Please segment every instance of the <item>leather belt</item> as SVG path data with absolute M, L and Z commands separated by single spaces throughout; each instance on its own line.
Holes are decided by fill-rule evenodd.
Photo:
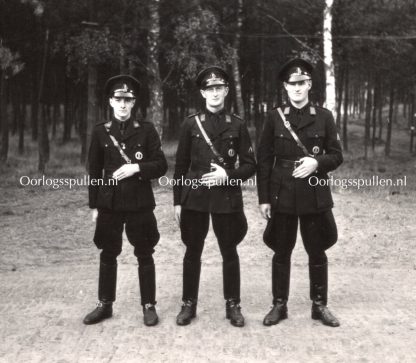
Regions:
M 284 159 L 276 159 L 275 166 L 278 166 L 283 168 L 287 168 L 294 169 L 300 165 L 301 163 L 300 161 L 296 161 Z

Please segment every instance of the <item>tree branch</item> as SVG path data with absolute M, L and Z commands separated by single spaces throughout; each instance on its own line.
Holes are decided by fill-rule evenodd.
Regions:
M 317 57 L 321 60 L 323 61 L 323 59 L 317 51 L 310 47 L 304 42 L 289 32 L 285 27 L 283 23 L 274 17 L 269 14 L 267 14 L 266 17 L 267 17 L 275 22 L 279 24 L 283 31 L 284 32 L 305 48 L 309 50 Z

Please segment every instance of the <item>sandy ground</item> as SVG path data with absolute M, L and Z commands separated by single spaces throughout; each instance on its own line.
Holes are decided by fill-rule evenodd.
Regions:
M 204 252 L 197 320 L 187 327 L 176 327 L 175 317 L 179 309 L 181 292 L 181 263 L 184 251 L 178 230 L 173 221 L 170 189 L 156 188 L 156 198 L 159 205 L 156 210 L 161 236 L 155 255 L 157 271 L 157 296 L 160 325 L 150 328 L 143 326 L 138 287 L 137 268 L 131 247 L 125 239 L 124 250 L 119 259 L 118 291 L 113 318 L 94 326 L 82 325 L 82 317 L 94 307 L 97 291 L 98 252 L 92 242 L 93 226 L 86 203 L 86 188 L 49 190 L 8 186 L 2 189 L 0 200 L 1 253 L 0 260 L 0 362 L 239 362 L 416 362 L 416 258 L 416 228 L 413 222 L 415 199 L 412 191 L 393 194 L 387 189 L 359 193 L 349 190 L 335 189 L 334 198 L 336 206 L 334 212 L 339 228 L 339 242 L 327 252 L 330 262 L 330 282 L 329 303 L 343 325 L 339 328 L 330 328 L 311 320 L 306 255 L 299 239 L 294 252 L 289 307 L 289 319 L 274 327 L 263 327 L 262 320 L 271 303 L 270 274 L 272 253 L 260 240 L 265 223 L 258 214 L 255 190 L 248 188 L 244 193 L 249 230 L 246 238 L 239 247 L 242 275 L 242 305 L 247 324 L 244 328 L 233 328 L 226 319 L 222 294 L 221 259 L 212 231 L 208 235 Z

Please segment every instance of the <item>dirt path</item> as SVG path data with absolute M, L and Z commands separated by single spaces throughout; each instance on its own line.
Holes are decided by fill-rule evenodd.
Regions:
M 310 319 L 310 304 L 308 297 L 307 259 L 299 240 L 294 253 L 289 306 L 289 319 L 274 327 L 266 328 L 261 322 L 270 305 L 270 262 L 272 254 L 261 242 L 260 236 L 265 224 L 258 215 L 256 196 L 252 189 L 245 192 L 246 211 L 249 222 L 249 233 L 239 248 L 242 273 L 242 304 L 247 323 L 243 329 L 233 328 L 225 318 L 222 296 L 221 259 L 211 231 L 208 237 L 203 259 L 198 318 L 188 327 L 177 327 L 174 320 L 179 308 L 181 289 L 181 262 L 184 250 L 179 239 L 179 233 L 172 220 L 171 193 L 165 189 L 158 189 L 156 195 L 159 205 L 157 213 L 162 238 L 155 254 L 157 267 L 158 311 L 162 322 L 155 328 L 145 328 L 139 304 L 136 263 L 127 242 L 119 262 L 118 292 L 114 318 L 95 326 L 84 326 L 81 319 L 94 305 L 96 295 L 98 254 L 91 241 L 93 229 L 86 203 L 86 190 L 61 190 L 51 191 L 5 188 L 0 199 L 1 254 L 0 259 L 0 362 L 238 362 L 416 362 L 416 296 L 414 289 L 416 278 L 416 229 L 413 221 L 415 198 L 404 193 L 392 195 L 385 191 L 361 194 L 339 191 L 333 196 L 337 207 L 334 211 L 339 225 L 339 243 L 328 252 L 330 263 L 330 304 L 343 325 L 337 329 L 328 328 Z

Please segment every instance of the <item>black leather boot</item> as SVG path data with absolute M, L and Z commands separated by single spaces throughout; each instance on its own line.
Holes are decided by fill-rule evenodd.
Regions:
M 141 299 L 141 304 L 143 307 L 143 318 L 145 326 L 152 326 L 156 325 L 159 321 L 155 306 L 156 303 L 155 298 L 155 268 L 154 264 L 151 265 L 139 266 L 138 270 L 139 278 L 140 289 Z
M 181 310 L 177 316 L 176 321 L 177 325 L 182 326 L 189 325 L 192 319 L 196 317 L 196 313 L 197 303 L 191 300 L 185 300 L 182 305 Z
M 231 325 L 235 326 L 236 327 L 243 327 L 245 323 L 244 317 L 241 312 L 241 308 L 239 303 L 232 299 L 230 299 L 226 301 L 226 318 L 230 320 Z
M 282 320 L 288 318 L 287 309 L 287 302 L 289 293 L 290 279 L 290 261 L 283 264 L 275 263 L 272 264 L 272 283 L 273 303 L 273 307 L 265 317 L 263 321 L 263 325 L 268 326 L 278 324 Z
M 327 263 L 320 265 L 309 265 L 310 281 L 310 297 L 312 301 L 312 306 L 311 315 L 312 319 L 321 321 L 325 325 L 333 327 L 337 327 L 340 326 L 340 322 L 338 320 L 330 311 L 327 306 L 328 277 L 328 267 Z
M 197 304 L 198 298 L 201 265 L 201 261 L 191 261 L 184 258 L 183 265 L 183 291 L 182 298 L 183 302 L 180 313 L 177 316 L 176 321 L 177 325 L 183 326 L 190 324 L 191 320 L 196 317 Z
M 115 300 L 116 289 L 117 275 L 117 264 L 113 265 L 107 265 L 103 263 L 100 263 L 99 278 L 99 288 L 98 294 L 99 300 L 95 309 L 84 318 L 83 323 L 87 325 L 95 324 L 100 322 L 105 319 L 112 317 L 112 304 Z
M 241 312 L 240 301 L 240 269 L 239 258 L 231 261 L 223 262 L 223 287 L 224 297 L 226 301 L 226 318 L 230 320 L 230 322 L 233 326 L 240 327 L 244 326 L 244 318 Z

